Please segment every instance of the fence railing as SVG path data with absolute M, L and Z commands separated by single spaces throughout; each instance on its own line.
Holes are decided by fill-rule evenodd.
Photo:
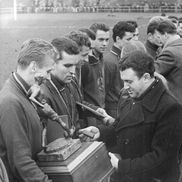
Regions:
M 100 12 L 105 12 L 109 13 L 120 12 L 131 13 L 129 12 L 148 13 L 163 13 L 161 12 L 170 13 L 181 13 L 182 11 L 182 4 L 180 7 L 174 6 L 166 6 L 152 7 L 138 6 L 132 7 L 134 6 L 123 6 L 105 7 L 101 6 L 85 7 L 17 7 L 17 13 L 43 13 L 47 12 L 52 13 L 71 13 L 69 12 L 76 13 L 83 12 L 89 13 Z M 0 13 L 13 13 L 13 9 L 12 7 L 10 8 L 0 8 Z

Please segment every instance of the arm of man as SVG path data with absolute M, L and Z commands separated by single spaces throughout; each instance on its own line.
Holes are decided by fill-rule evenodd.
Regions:
M 166 50 L 163 51 L 159 56 L 155 62 L 155 66 L 156 72 L 160 73 L 161 74 L 165 77 L 176 65 L 174 64 L 176 64 L 174 56 L 172 52 L 166 49 Z
M 158 115 L 158 118 L 156 127 L 151 144 L 151 151 L 144 154 L 143 156 L 131 159 L 130 158 L 121 160 L 119 160 L 118 165 L 118 170 L 121 175 L 126 175 L 130 176 L 134 178 L 137 176 L 146 176 L 154 178 L 160 178 L 160 175 L 166 173 L 173 170 L 173 164 L 177 164 L 177 159 L 179 150 L 182 140 L 182 122 L 181 124 L 182 116 L 182 108 L 178 103 L 171 105 L 164 108 L 163 109 L 162 113 Z
M 4 144 L 6 148 L 7 157 L 9 165 L 10 168 L 12 172 L 17 179 L 19 181 L 36 182 L 34 181 L 41 182 L 52 182 L 48 178 L 41 170 L 37 165 L 34 159 L 36 154 L 32 152 L 34 148 L 34 151 L 42 147 L 38 146 L 32 146 L 31 139 L 33 137 L 35 137 L 33 133 L 32 132 L 32 136 L 29 130 L 32 125 L 31 124 L 27 122 L 27 119 L 24 112 L 25 112 L 21 104 L 16 101 L 11 100 L 0 107 L 1 113 L 1 132 Z

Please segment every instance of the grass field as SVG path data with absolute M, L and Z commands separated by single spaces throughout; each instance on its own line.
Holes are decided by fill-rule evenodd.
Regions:
M 148 21 L 150 17 L 158 15 L 159 14 L 149 14 L 137 13 L 139 14 L 133 13 L 129 14 L 123 13 L 107 14 L 109 13 L 82 13 L 78 14 L 72 13 L 74 14 L 18 14 L 16 22 L 11 15 L 0 15 L 0 64 L 1 62 L 0 71 L 0 89 L 8 77 L 8 76 L 15 68 L 17 55 L 21 45 L 26 39 L 38 37 L 46 40 L 50 41 L 54 38 L 61 36 L 70 32 L 70 31 L 85 27 L 89 27 L 92 23 L 97 22 L 102 22 L 108 24 L 112 28 L 114 24 L 121 20 L 127 20 L 132 19 L 137 21 L 139 25 L 140 35 L 140 40 L 144 42 L 146 35 L 146 26 Z

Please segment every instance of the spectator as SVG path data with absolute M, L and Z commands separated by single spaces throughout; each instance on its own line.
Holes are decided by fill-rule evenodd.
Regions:
M 136 21 L 129 20 L 126 22 L 134 26 L 135 28 L 135 32 L 133 34 L 133 38 L 131 39 L 135 40 L 138 40 L 139 38 L 139 32 L 138 25 Z
M 84 61 L 87 61 L 88 63 L 88 55 L 90 51 L 91 45 L 91 43 L 87 35 L 86 36 L 83 32 L 79 31 L 73 31 L 68 34 L 68 37 L 77 43 L 80 53 L 80 58 L 79 62 L 76 66 L 76 76 L 80 90 L 81 88 L 82 90 L 81 85 L 81 66 L 83 65 Z
M 89 57 L 89 61 L 85 63 L 82 67 L 82 82 L 81 80 L 83 90 L 83 94 L 84 100 L 92 104 L 102 108 L 105 108 L 105 78 L 104 65 L 103 54 L 106 50 L 108 46 L 110 34 L 109 32 L 109 28 L 107 25 L 100 23 L 95 23 L 91 25 L 90 29 L 96 34 L 96 38 L 94 42 L 94 48 L 92 49 L 92 53 Z M 97 125 L 97 121 L 91 119 L 89 123 L 92 125 Z
M 107 113 L 113 117 L 117 117 L 117 108 L 119 97 L 120 90 L 123 88 L 123 82 L 120 77 L 119 68 L 119 61 L 121 57 L 121 54 L 123 47 L 129 43 L 133 37 L 133 33 L 135 32 L 135 27 L 131 24 L 125 21 L 121 21 L 117 23 L 116 23 L 113 28 L 113 32 L 112 37 L 114 42 L 112 47 L 111 50 L 104 55 L 105 76 L 105 86 L 106 90 L 105 103 L 105 109 Z
M 178 102 L 182 104 L 182 85 L 180 84 L 182 80 L 182 60 L 181 62 L 182 54 L 181 50 L 182 48 L 182 41 L 177 33 L 176 27 L 175 26 L 171 21 L 167 20 L 165 20 L 160 23 L 157 29 L 158 35 L 160 38 L 164 46 L 162 51 L 157 59 L 155 63 L 156 71 L 164 76 L 168 82 L 169 89 L 174 95 L 177 98 Z
M 179 18 L 177 30 L 177 32 L 181 39 L 182 37 L 182 17 L 180 18 Z
M 155 59 L 156 59 L 160 51 L 161 51 L 162 43 L 160 39 L 160 38 L 157 33 L 157 29 L 159 25 L 162 20 L 158 19 L 160 20 L 151 21 L 148 25 L 147 30 L 147 39 L 145 43 L 145 47 L 148 53 L 149 54 Z
M 87 28 L 82 28 L 78 30 L 84 33 L 88 36 L 91 43 L 91 49 L 94 48 L 94 42 L 96 38 L 96 35 L 95 34 L 91 29 Z

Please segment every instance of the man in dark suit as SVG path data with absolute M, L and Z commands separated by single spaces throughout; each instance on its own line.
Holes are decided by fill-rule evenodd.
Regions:
M 182 40 L 178 34 L 177 35 L 177 30 L 175 25 L 170 21 L 169 20 L 165 20 L 160 23 L 157 29 L 158 36 L 159 36 L 163 44 L 163 48 L 156 61 L 155 62 L 156 72 L 157 72 L 164 76 L 168 82 L 168 85 L 169 89 L 172 93 L 177 99 L 180 104 L 182 104 L 182 83 L 181 85 L 182 79 Z
M 135 27 L 127 22 L 125 21 L 119 21 L 113 28 L 113 32 L 112 37 L 114 42 L 112 48 L 105 54 L 104 55 L 105 77 L 105 89 L 106 93 L 105 98 L 105 109 L 107 113 L 113 117 L 117 117 L 117 108 L 120 92 L 123 87 L 123 82 L 120 77 L 119 68 L 119 62 L 121 58 L 121 53 L 124 46 L 126 46 L 133 37 L 134 31 L 135 31 Z
M 125 58 L 120 65 L 120 69 L 121 77 L 124 82 L 124 88 L 128 91 L 129 97 L 119 105 L 119 116 L 111 126 L 99 126 L 98 128 L 91 126 L 85 129 L 86 130 L 94 134 L 94 140 L 97 139 L 107 142 L 107 140 L 113 137 L 116 145 L 109 154 L 111 158 L 111 162 L 116 171 L 116 172 L 112 177 L 113 182 L 151 182 L 155 181 L 170 182 L 177 182 L 179 177 L 178 155 L 182 140 L 182 107 L 166 89 L 159 78 L 154 77 L 154 62 L 151 56 L 143 52 L 135 51 Z M 114 153 L 120 154 L 121 159 L 117 158 Z M 86 138 L 85 137 L 80 129 L 80 137 Z M 110 120 L 114 120 L 114 118 L 108 118 L 108 125 Z

